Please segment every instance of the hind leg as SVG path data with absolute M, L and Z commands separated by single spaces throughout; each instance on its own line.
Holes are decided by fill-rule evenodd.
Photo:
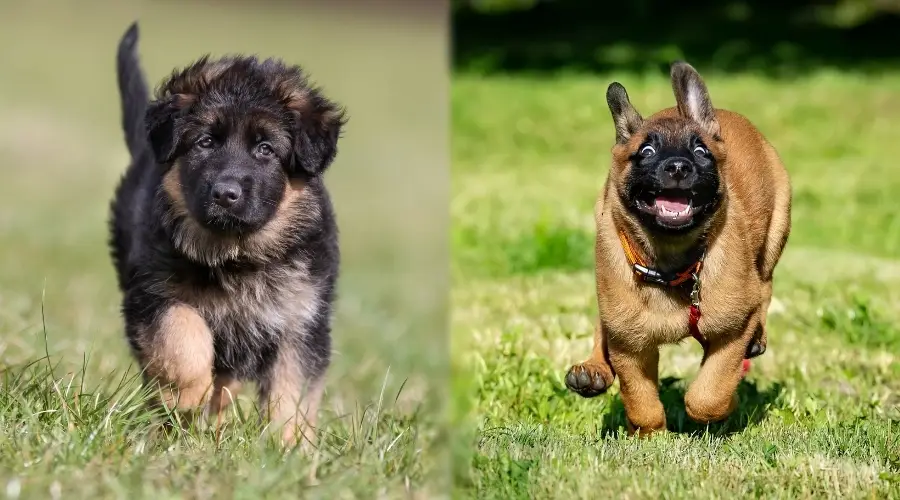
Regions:
M 771 303 L 772 293 L 772 281 L 770 280 L 762 283 L 762 304 L 759 313 L 760 326 L 759 333 L 754 336 L 747 349 L 746 358 L 751 358 L 759 356 L 765 353 L 767 349 L 767 335 L 766 322 L 769 308 Z
M 565 377 L 565 384 L 570 390 L 586 398 L 593 397 L 605 393 L 615 380 L 615 373 L 609 361 L 609 355 L 606 336 L 599 317 L 595 326 L 593 350 L 589 358 L 585 361 L 572 366 Z
M 235 401 L 238 393 L 242 386 L 241 382 L 229 374 L 220 373 L 215 375 L 212 393 L 207 408 L 207 420 L 211 423 L 214 419 L 217 428 L 221 427 L 223 420 L 223 412 L 227 408 Z
M 774 269 L 780 259 L 787 242 L 791 227 L 791 196 L 790 183 L 786 172 L 782 169 L 780 175 L 783 175 L 782 189 L 776 196 L 774 209 L 765 244 L 759 265 L 760 278 L 762 285 L 762 306 L 759 312 L 759 318 L 761 325 L 760 332 L 748 346 L 747 351 L 747 359 L 763 354 L 767 347 L 767 331 L 766 326 L 768 311 L 771 301 L 773 288 L 772 284 Z

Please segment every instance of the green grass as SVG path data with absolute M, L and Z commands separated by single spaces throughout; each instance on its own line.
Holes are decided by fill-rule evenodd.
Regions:
M 395 410 L 395 398 L 388 396 L 367 407 L 348 408 L 347 415 L 327 415 L 318 449 L 309 454 L 296 450 L 283 451 L 264 427 L 254 407 L 246 403 L 233 408 L 220 434 L 184 419 L 181 415 L 148 410 L 146 404 L 152 393 L 132 374 L 121 372 L 95 388 L 85 387 L 80 375 L 54 376 L 50 367 L 41 360 L 30 368 L 5 372 L 0 400 L 0 425 L 4 430 L 0 443 L 0 466 L 7 477 L 4 487 L 27 491 L 33 498 L 44 498 L 55 489 L 66 496 L 82 498 L 109 497 L 202 498 L 227 495 L 237 498 L 295 498 L 302 494 L 326 498 L 343 497 L 371 489 L 371 480 L 388 490 L 393 476 L 417 470 L 415 413 L 404 417 Z
M 552 78 L 456 76 L 453 92 L 453 329 L 456 403 L 470 433 L 455 451 L 462 465 L 455 473 L 459 495 L 475 498 L 720 498 L 743 496 L 775 498 L 900 498 L 900 212 L 895 193 L 900 192 L 899 144 L 893 124 L 900 120 L 900 72 L 871 78 L 823 71 L 802 80 L 773 81 L 751 76 L 707 76 L 714 104 L 746 114 L 775 144 L 790 171 L 794 187 L 793 233 L 776 275 L 768 348 L 739 389 L 741 407 L 728 421 L 704 429 L 686 418 L 682 395 L 699 366 L 700 348 L 692 342 L 662 348 L 661 390 L 671 432 L 645 440 L 627 438 L 617 385 L 606 395 L 586 401 L 566 391 L 563 380 L 567 367 L 589 355 L 595 308 L 593 269 L 593 205 L 605 178 L 614 134 L 603 94 L 612 79 L 623 81 L 638 109 L 646 115 L 674 102 L 665 76 L 563 76 Z
M 82 5 L 3 5 L 0 19 L 16 19 L 0 28 L 0 44 L 17 49 L 0 52 L 0 182 L 0 494 L 10 498 L 429 498 L 446 488 L 440 443 L 444 380 L 444 283 L 421 280 L 421 272 L 435 279 L 433 260 L 405 258 L 423 243 L 414 236 L 431 214 L 423 207 L 419 217 L 396 223 L 396 202 L 417 203 L 422 200 L 399 196 L 385 186 L 399 186 L 391 176 L 410 176 L 384 164 L 383 148 L 392 148 L 398 141 L 391 122 L 371 109 L 384 100 L 377 80 L 353 85 L 361 44 L 377 48 L 385 36 L 364 25 L 354 32 L 360 37 L 312 51 L 310 42 L 339 22 L 293 7 L 223 6 L 96 2 Z M 113 58 L 119 36 L 136 16 L 142 21 L 141 51 L 148 76 L 154 83 L 171 70 L 208 51 L 272 54 L 310 67 L 316 80 L 351 109 L 351 122 L 339 158 L 327 175 L 345 242 L 334 335 L 334 356 L 320 416 L 320 445 L 314 453 L 285 450 L 271 440 L 259 417 L 252 385 L 242 392 L 221 436 L 192 424 L 183 432 L 164 432 L 164 423 L 178 417 L 149 411 L 144 403 L 152 395 L 140 387 L 137 370 L 124 338 L 119 296 L 106 244 L 108 207 L 114 186 L 128 162 L 120 126 Z M 359 196 L 361 183 L 369 197 Z

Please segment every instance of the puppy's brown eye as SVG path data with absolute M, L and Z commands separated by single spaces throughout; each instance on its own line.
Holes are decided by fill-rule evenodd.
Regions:
M 271 145 L 267 143 L 262 143 L 258 145 L 257 150 L 258 154 L 265 157 L 270 156 L 275 153 Z
M 203 136 L 197 140 L 196 145 L 201 148 L 206 149 L 212 148 L 214 144 L 213 139 L 209 136 Z
M 654 147 L 650 145 L 646 145 L 641 148 L 639 152 L 641 156 L 648 157 L 655 155 L 656 151 Z
M 708 154 L 708 150 L 704 147 L 699 145 L 695 147 L 693 151 L 695 155 L 702 156 L 704 156 Z

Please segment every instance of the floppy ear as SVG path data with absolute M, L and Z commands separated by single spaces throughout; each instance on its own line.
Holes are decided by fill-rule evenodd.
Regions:
M 616 143 L 621 144 L 625 144 L 640 127 L 644 120 L 630 102 L 628 95 L 623 85 L 617 82 L 613 82 L 608 87 L 606 94 L 607 103 L 611 112 L 616 132 Z
M 293 113 L 292 133 L 293 137 L 293 151 L 291 165 L 291 172 L 304 172 L 309 175 L 314 176 L 321 174 L 331 163 L 337 154 L 337 144 L 342 128 L 346 121 L 343 109 L 338 105 L 329 101 L 315 92 L 307 93 L 296 93 L 288 105 Z
M 707 88 L 699 74 L 690 64 L 682 61 L 676 61 L 671 66 L 671 79 L 678 110 L 681 115 L 698 123 L 711 136 L 718 138 L 720 130 L 715 111 L 711 102 Z
M 190 104 L 193 98 L 180 94 L 175 94 L 164 100 L 153 101 L 149 104 L 145 116 L 145 124 L 150 145 L 158 163 L 164 164 L 172 162 L 180 145 L 180 134 L 177 119 Z

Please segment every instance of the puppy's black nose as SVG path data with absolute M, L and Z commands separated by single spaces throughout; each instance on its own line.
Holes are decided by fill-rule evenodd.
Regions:
M 212 189 L 212 195 L 214 202 L 225 208 L 228 208 L 232 206 L 240 200 L 242 193 L 241 185 L 235 180 L 224 180 L 216 183 Z
M 684 159 L 676 158 L 666 162 L 663 166 L 663 171 L 674 180 L 678 181 L 684 179 L 690 175 L 694 170 L 693 165 L 691 162 Z

